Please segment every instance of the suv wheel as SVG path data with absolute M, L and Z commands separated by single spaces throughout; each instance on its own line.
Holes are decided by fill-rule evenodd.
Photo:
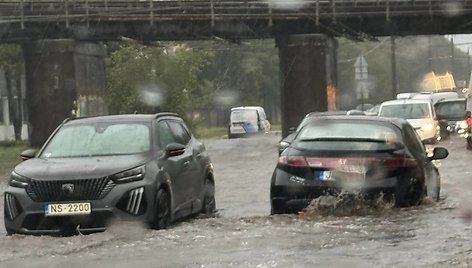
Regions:
M 153 229 L 164 229 L 169 225 L 170 221 L 170 200 L 169 195 L 166 190 L 162 189 L 159 189 L 156 195 L 156 197 L 154 209 L 155 209 L 153 219 L 151 223 Z
M 215 187 L 213 183 L 209 180 L 207 179 L 205 183 L 204 196 L 202 209 L 202 213 L 206 214 L 210 214 L 216 211 L 215 191 Z
M 286 212 L 286 210 L 285 205 L 277 204 L 276 202 L 272 201 L 271 202 L 271 209 L 270 213 L 271 215 L 280 214 L 285 214 Z

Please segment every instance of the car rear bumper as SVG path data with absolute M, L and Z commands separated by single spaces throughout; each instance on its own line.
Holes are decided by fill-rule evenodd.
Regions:
M 106 196 L 99 200 L 82 200 L 50 202 L 42 202 L 34 201 L 26 192 L 23 188 L 10 187 L 5 191 L 4 216 L 4 221 L 5 227 L 8 233 L 34 234 L 60 234 L 70 232 L 90 233 L 103 231 L 116 219 L 124 220 L 141 221 L 146 222 L 150 219 L 155 193 L 155 187 L 151 184 L 147 184 L 143 181 L 124 184 L 117 184 Z M 61 203 L 77 203 L 80 202 L 90 202 L 91 206 L 91 214 L 81 215 L 47 216 L 45 211 L 48 204 Z
M 302 210 L 308 206 L 312 200 L 324 195 L 332 195 L 336 196 L 345 191 L 347 191 L 342 189 L 333 187 L 322 187 L 316 186 L 299 188 L 301 187 L 281 186 L 273 186 L 271 189 L 271 202 L 273 207 L 284 208 L 285 211 L 294 212 Z M 373 198 L 379 196 L 381 193 L 385 195 L 392 195 L 395 191 L 395 187 L 389 187 L 378 187 L 358 190 L 352 193 L 363 195 L 366 198 Z

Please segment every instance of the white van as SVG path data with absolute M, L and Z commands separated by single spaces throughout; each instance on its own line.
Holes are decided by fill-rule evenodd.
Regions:
M 423 142 L 426 144 L 434 144 L 438 142 L 439 138 L 439 127 L 434 108 L 430 99 L 400 99 L 398 100 L 393 100 L 384 102 L 380 105 L 379 116 L 388 117 L 396 117 L 405 119 L 413 126 Z
M 259 106 L 247 106 L 243 107 L 235 107 L 231 109 L 230 121 L 228 129 L 228 139 L 240 137 L 257 134 L 262 134 L 270 132 L 270 128 L 271 126 L 266 116 L 265 112 L 263 108 Z

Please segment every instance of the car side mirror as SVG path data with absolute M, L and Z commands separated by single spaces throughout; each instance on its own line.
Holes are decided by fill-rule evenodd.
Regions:
M 166 146 L 166 157 L 172 157 L 176 156 L 181 155 L 185 152 L 186 146 L 178 143 L 171 143 Z
M 448 150 L 446 148 L 442 147 L 435 147 L 432 152 L 432 156 L 429 157 L 430 160 L 437 160 L 446 158 L 449 154 Z
M 37 151 L 36 149 L 28 149 L 24 151 L 20 154 L 22 160 L 25 161 L 30 159 L 36 157 Z

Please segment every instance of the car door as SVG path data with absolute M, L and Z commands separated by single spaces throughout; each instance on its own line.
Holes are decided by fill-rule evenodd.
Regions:
M 417 133 L 410 124 L 406 124 L 404 128 L 405 142 L 409 151 L 418 162 L 419 170 L 420 174 L 422 178 L 419 177 L 418 179 L 424 180 L 424 183 L 428 183 L 427 181 L 431 174 L 433 166 L 431 162 L 427 156 L 427 152 L 426 149 L 421 141 L 421 139 Z
M 174 205 L 177 217 L 186 215 L 192 211 L 188 200 L 188 196 L 187 173 L 186 175 L 188 154 L 186 151 L 181 155 L 169 157 L 165 157 L 165 149 L 168 144 L 175 143 L 179 143 L 172 131 L 167 120 L 160 120 L 157 124 L 156 129 L 157 137 L 156 142 L 159 149 L 158 158 L 160 159 L 159 164 L 162 166 L 158 167 L 169 175 L 171 182 L 171 189 L 173 193 Z
M 183 183 L 185 183 L 185 202 L 191 203 L 190 206 L 193 207 L 192 203 L 198 198 L 197 194 L 197 190 L 202 181 L 201 172 L 199 166 L 199 159 L 201 156 L 195 150 L 195 146 L 192 141 L 191 136 L 183 125 L 183 122 L 176 120 L 169 120 L 168 124 L 175 138 L 177 143 L 181 144 L 186 146 L 186 150 L 182 156 L 184 160 L 182 171 Z

